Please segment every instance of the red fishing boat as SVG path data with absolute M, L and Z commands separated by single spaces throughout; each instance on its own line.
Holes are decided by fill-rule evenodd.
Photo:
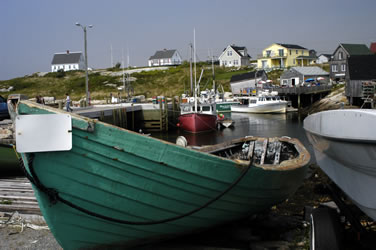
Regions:
M 216 110 L 215 102 L 211 103 L 195 103 L 195 98 L 187 98 L 188 102 L 183 103 L 180 105 L 181 111 L 179 118 L 179 125 L 183 130 L 194 133 L 204 132 L 209 131 L 216 130 L 217 125 L 217 121 Z M 189 102 L 190 99 L 194 102 Z
M 200 81 L 202 77 L 203 71 L 202 69 L 201 73 L 200 78 L 196 84 L 196 56 L 194 58 L 194 88 L 193 90 L 192 61 L 192 54 L 196 55 L 195 50 L 195 41 L 194 44 L 193 49 L 191 45 L 190 75 L 191 83 L 191 94 L 194 97 L 187 97 L 184 93 L 180 107 L 181 113 L 180 113 L 178 126 L 184 130 L 193 133 L 205 132 L 208 131 L 215 130 L 217 125 L 217 121 L 216 108 L 215 97 L 210 94 L 205 94 L 198 97 L 198 93 L 200 93 Z M 194 32 L 194 42 L 195 40 L 195 30 Z

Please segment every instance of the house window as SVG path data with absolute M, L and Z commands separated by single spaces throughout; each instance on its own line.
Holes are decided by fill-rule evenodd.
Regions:
M 223 65 L 227 65 L 227 61 L 223 61 Z
M 333 64 L 332 67 L 332 72 L 338 72 L 338 69 L 336 64 Z
M 266 53 L 266 57 L 270 57 L 271 55 L 271 50 L 267 50 Z
M 230 56 L 232 56 L 232 51 L 230 49 L 228 52 L 227 50 L 227 55 Z
M 284 50 L 283 49 L 279 49 L 279 56 L 282 56 L 283 58 L 284 54 Z
M 342 60 L 343 58 L 343 52 L 339 52 L 338 56 L 339 60 Z
M 293 60 L 293 64 L 295 65 L 296 64 L 296 60 L 294 58 Z
M 292 55 L 292 51 L 290 50 L 289 49 L 289 54 Z
M 341 71 L 344 72 L 346 71 L 346 64 L 342 64 L 341 67 Z
M 234 65 L 238 65 L 238 60 L 234 60 Z
M 296 50 L 296 54 L 298 54 L 298 50 Z

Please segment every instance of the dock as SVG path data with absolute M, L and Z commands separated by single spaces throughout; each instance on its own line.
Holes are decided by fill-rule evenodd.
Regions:
M 11 177 L 7 178 L 0 178 L 0 212 L 12 212 L 17 211 L 23 214 L 32 214 L 41 215 L 41 212 L 34 194 L 31 184 L 26 177 Z
M 176 124 L 179 111 L 178 110 L 178 103 L 174 97 L 171 103 L 167 103 L 167 101 L 158 100 L 156 103 L 122 103 L 116 104 L 96 105 L 88 107 L 74 108 L 72 112 L 92 119 L 96 119 L 116 126 L 134 131 L 139 131 L 140 129 L 144 131 L 168 131 L 169 126 Z

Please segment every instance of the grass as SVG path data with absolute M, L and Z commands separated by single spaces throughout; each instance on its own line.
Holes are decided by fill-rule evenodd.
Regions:
M 14 89 L 10 92 L 0 94 L 5 98 L 9 94 L 17 93 L 24 94 L 31 98 L 38 95 L 45 96 L 52 96 L 57 99 L 61 99 L 65 98 L 65 93 L 69 93 L 72 99 L 77 101 L 85 97 L 85 71 L 71 71 L 67 72 L 59 72 L 49 73 L 43 76 L 36 74 L 4 81 L 0 81 L 0 88 L 8 88 L 13 85 Z M 190 89 L 190 83 L 189 64 L 185 62 L 182 66 L 170 67 L 166 70 L 143 71 L 138 73 L 131 74 L 131 77 L 137 80 L 130 82 L 134 90 L 134 95 L 143 95 L 147 98 L 155 96 L 165 96 L 170 97 L 175 96 L 179 96 L 183 93 L 189 93 Z M 89 89 L 92 99 L 103 99 L 108 98 L 111 93 L 116 95 L 118 91 L 117 87 L 123 86 L 122 77 L 118 76 L 102 75 L 98 72 L 89 72 Z M 240 74 L 252 71 L 252 68 L 226 68 L 215 66 L 215 78 L 217 85 L 222 85 L 225 91 L 231 91 L 230 84 L 230 80 L 233 75 Z M 212 87 L 212 82 L 213 78 L 211 65 L 204 63 L 197 63 L 197 79 L 199 78 L 202 67 L 204 70 L 200 85 L 201 90 Z M 273 80 L 279 78 L 281 72 L 270 72 L 270 76 Z M 112 68 L 105 71 L 110 72 L 114 72 L 122 70 Z

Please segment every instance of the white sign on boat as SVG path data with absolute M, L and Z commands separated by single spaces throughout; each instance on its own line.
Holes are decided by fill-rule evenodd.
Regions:
M 16 136 L 16 146 L 17 152 L 23 153 L 36 152 L 61 151 L 66 151 L 72 149 L 72 124 L 71 115 L 67 114 L 46 114 L 42 115 L 18 115 L 15 120 Z

